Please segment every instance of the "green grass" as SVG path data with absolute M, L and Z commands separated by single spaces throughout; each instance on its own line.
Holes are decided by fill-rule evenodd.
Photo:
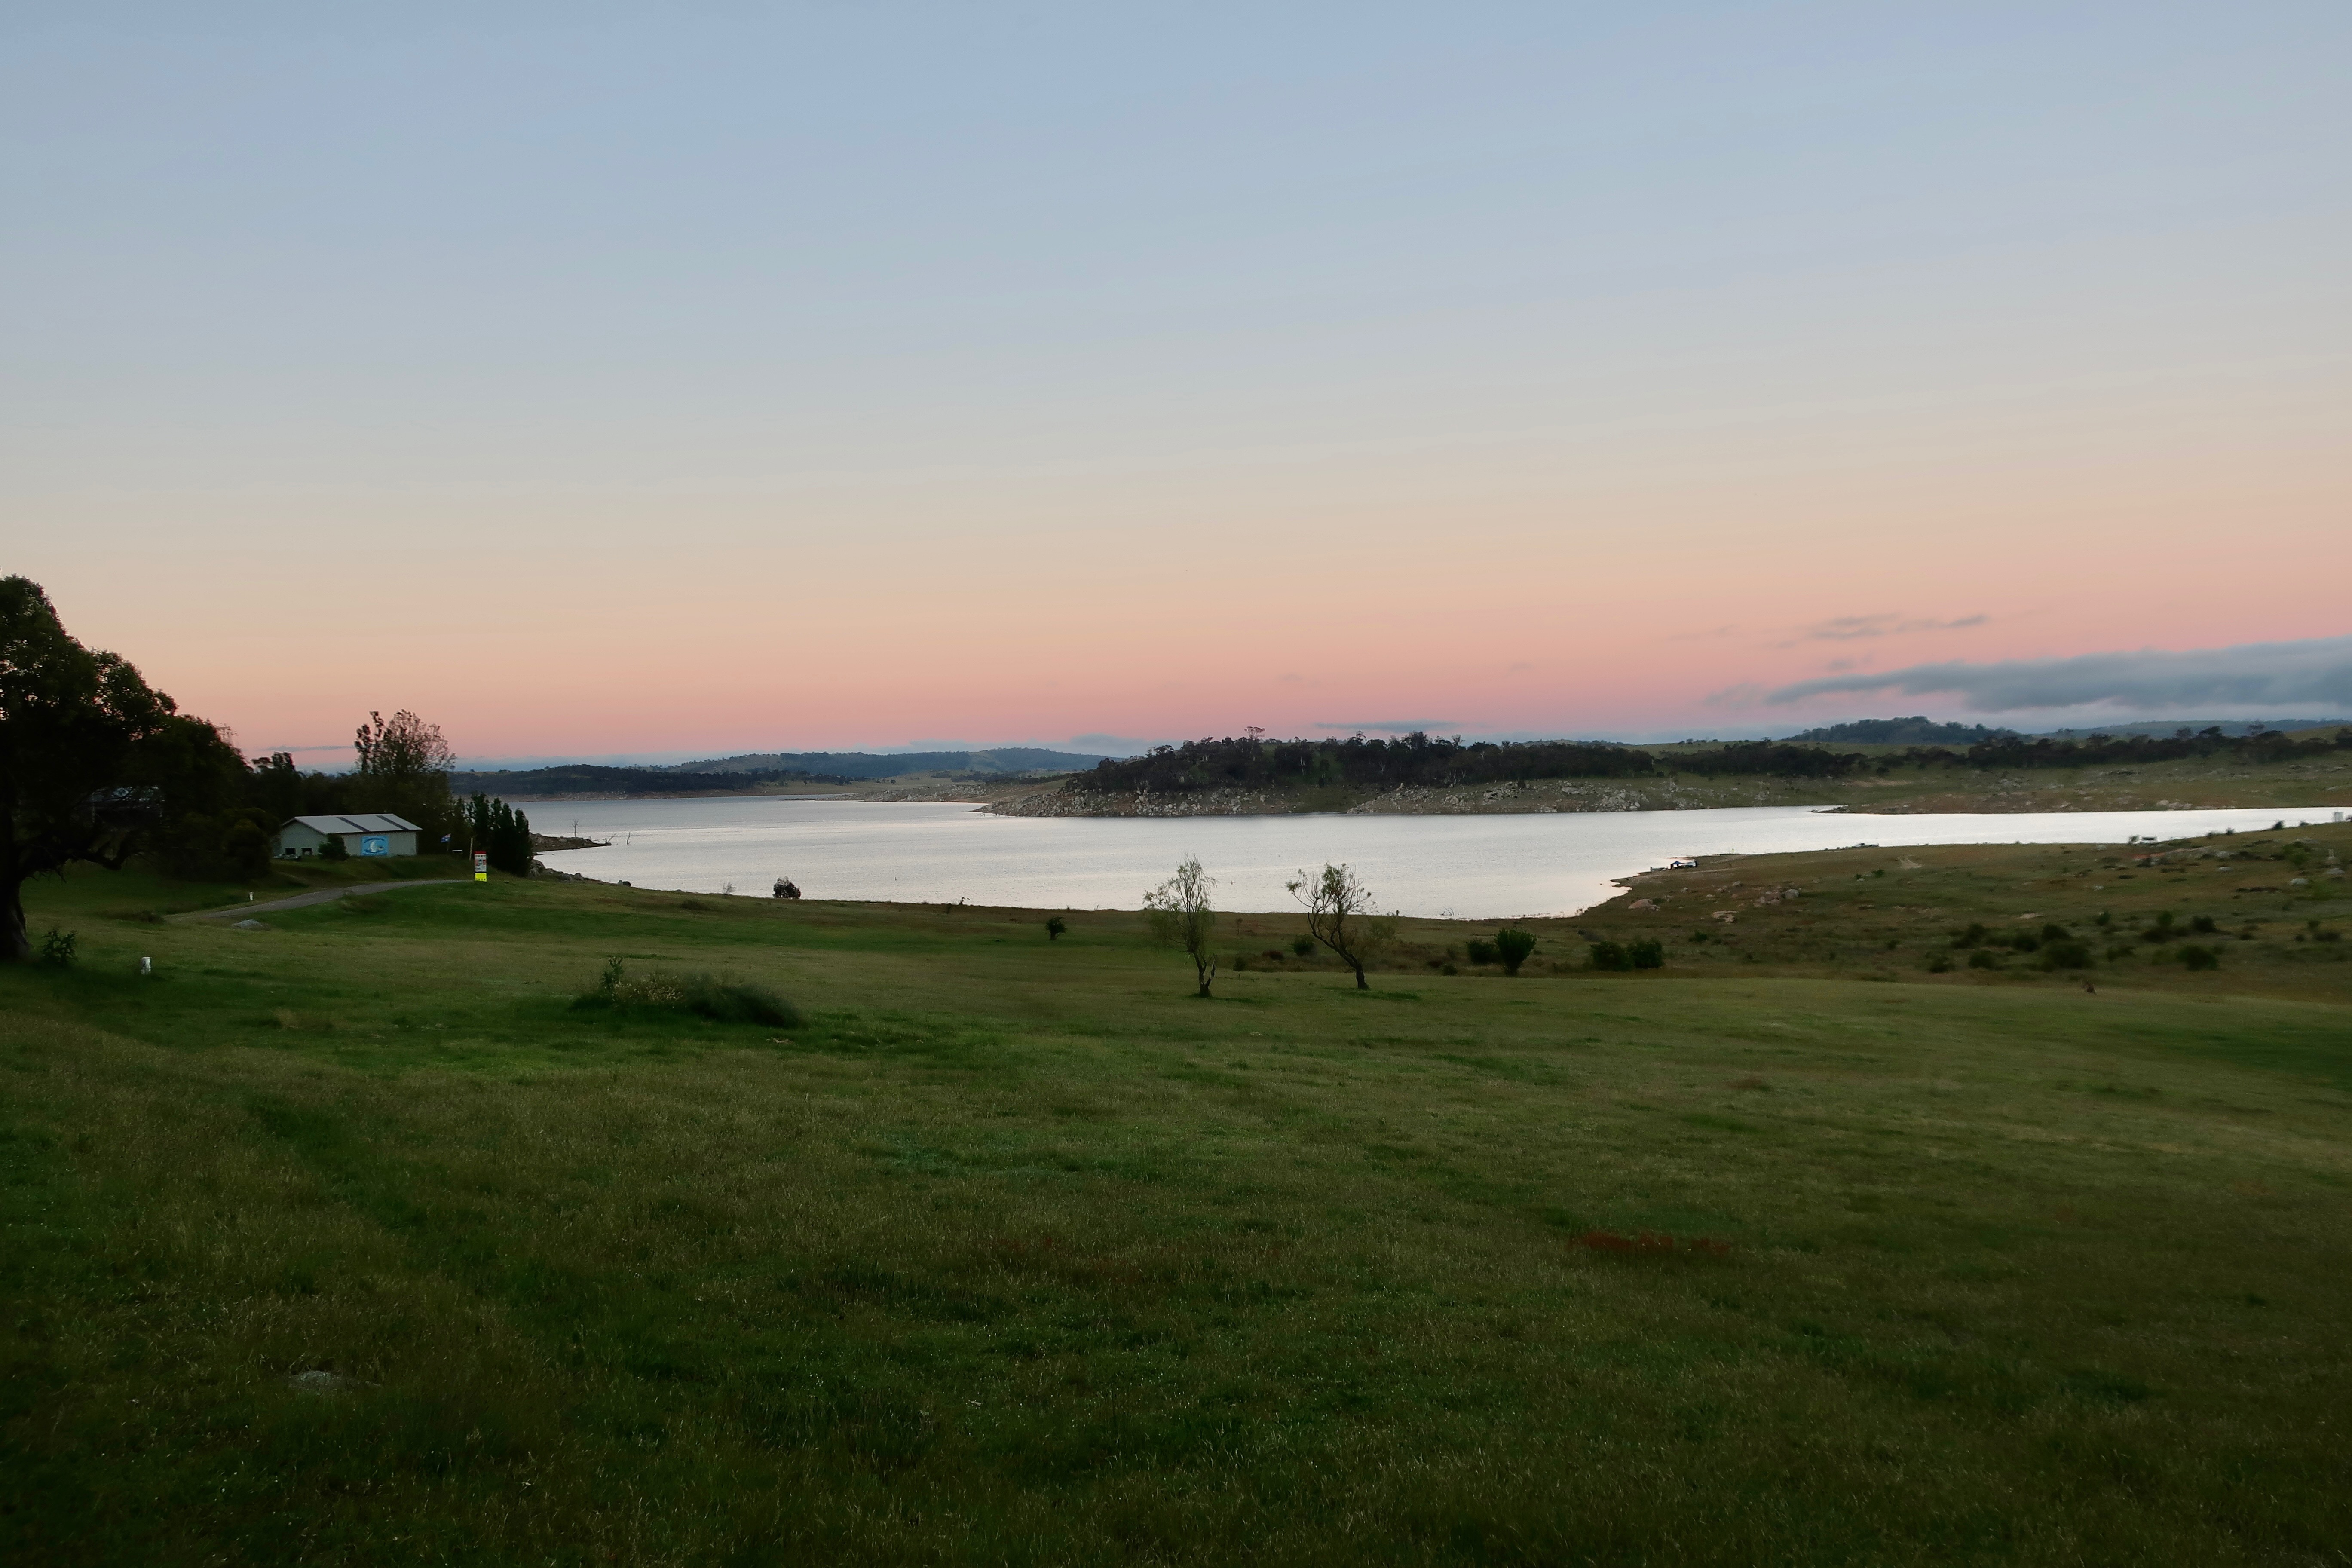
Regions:
M 1363 994 L 1339 970 L 1267 963 L 1192 1001 L 1189 963 L 1145 943 L 1136 916 L 1081 913 L 1049 944 L 1039 914 L 701 899 L 574 884 L 425 887 L 271 916 L 261 932 L 106 916 L 154 902 L 96 874 L 36 887 L 36 920 L 80 931 L 78 969 L 0 974 L 0 1559 L 28 1563 L 2325 1563 L 2352 1536 L 2352 1468 L 2341 1430 L 2352 1349 L 2352 1006 L 2303 968 L 2099 981 L 1950 976 L 1876 984 L 1759 963 L 1636 975 L 1445 976 L 1427 958 L 1479 929 L 1415 922 L 1410 950 Z M 774 987 L 806 1016 L 793 1030 L 572 1003 L 615 953 L 633 974 L 699 973 Z M 1678 1238 L 1671 1253 L 1586 1244 L 1649 1231 Z M 1247 949 L 1281 948 L 1293 926 L 1254 916 Z

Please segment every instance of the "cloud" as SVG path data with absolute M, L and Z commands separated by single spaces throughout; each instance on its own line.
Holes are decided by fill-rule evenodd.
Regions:
M 2279 708 L 2315 703 L 2352 708 L 2352 637 L 2174 652 L 2151 650 L 1987 663 L 1951 661 L 1874 673 L 1836 676 L 1784 686 L 1765 695 L 1766 703 L 1783 706 L 1822 695 L 1893 689 L 1908 696 L 1953 695 L 1977 712 L 2064 708 L 2104 702 L 2134 709 L 2158 710 L 2222 704 Z
M 1833 617 L 1801 629 L 1803 637 L 1814 640 L 1853 640 L 1923 632 L 1969 628 L 1986 624 L 1990 617 L 1982 613 L 1953 619 L 1908 618 L 1894 614 Z
M 1404 733 L 1414 731 L 1433 731 L 1452 727 L 1460 721 L 1447 719 L 1412 719 L 1398 721 L 1386 721 L 1316 722 L 1314 728 L 1338 731 L 1373 731 Z

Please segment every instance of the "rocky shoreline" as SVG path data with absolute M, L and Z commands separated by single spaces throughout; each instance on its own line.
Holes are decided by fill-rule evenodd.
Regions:
M 1701 782 L 1678 777 L 1633 780 L 1549 779 L 1454 787 L 1406 785 L 1371 795 L 1339 789 L 1309 791 L 1230 787 L 1182 793 L 1053 787 L 1001 795 L 982 807 L 999 815 L 1036 817 L 1290 815 L 1312 812 L 1362 816 L 1595 813 L 1784 805 L 1862 814 L 1990 814 L 2252 808 L 2322 809 L 2352 807 L 2352 766 L 2301 763 L 2275 769 L 2168 770 L 2150 779 L 2126 768 L 2045 777 L 1991 773 L 1974 775 L 1959 788 L 1924 788 L 1916 781 L 1864 778 L 1833 782 L 1745 777 Z

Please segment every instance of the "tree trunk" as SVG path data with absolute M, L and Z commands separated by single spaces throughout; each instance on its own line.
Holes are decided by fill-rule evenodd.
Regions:
M 1360 990 L 1366 990 L 1370 989 L 1364 968 L 1360 964 L 1354 967 L 1357 988 Z
M 6 881 L 5 896 L 0 896 L 0 962 L 24 962 L 29 960 L 32 953 L 21 897 L 22 879 L 13 879 Z

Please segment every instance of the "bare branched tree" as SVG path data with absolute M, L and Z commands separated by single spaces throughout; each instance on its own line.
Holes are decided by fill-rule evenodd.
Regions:
M 1208 897 L 1215 880 L 1207 876 L 1196 857 L 1181 864 L 1172 879 L 1146 895 L 1145 906 L 1155 940 L 1182 948 L 1196 964 L 1200 997 L 1209 998 L 1217 966 L 1212 949 L 1214 931 L 1214 913 Z
M 1314 876 L 1301 870 L 1286 888 L 1307 908 L 1310 934 L 1344 961 L 1354 973 L 1358 989 L 1369 990 L 1365 965 L 1396 937 L 1397 918 L 1378 912 L 1370 895 L 1348 865 L 1327 865 Z

